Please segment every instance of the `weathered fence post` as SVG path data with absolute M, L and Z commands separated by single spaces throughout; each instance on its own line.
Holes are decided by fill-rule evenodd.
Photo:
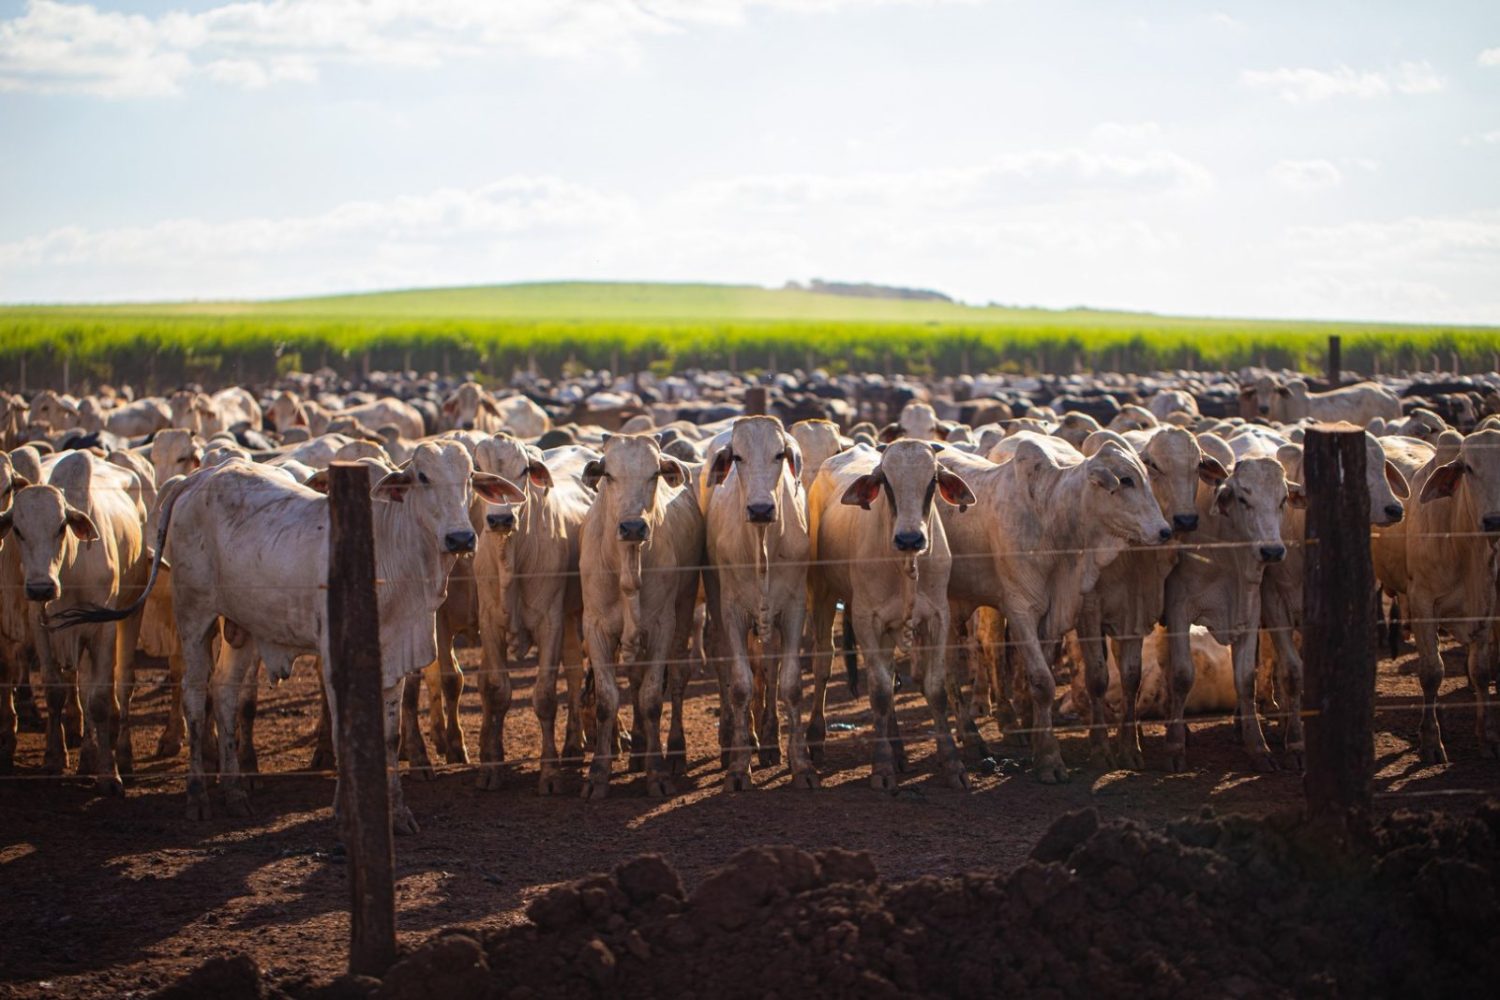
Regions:
M 756 385 L 748 388 L 745 397 L 745 414 L 751 416 L 762 416 L 768 414 L 768 387 Z
M 1327 366 L 1327 373 L 1328 389 L 1338 388 L 1341 384 L 1341 337 L 1337 335 L 1331 335 L 1328 339 Z
M 1344 423 L 1309 427 L 1304 440 L 1304 472 L 1307 501 L 1305 542 L 1303 656 L 1305 668 L 1306 744 L 1305 796 L 1310 816 L 1341 822 L 1353 811 L 1362 812 L 1370 806 L 1374 756 L 1373 727 L 1376 658 L 1374 629 L 1376 595 L 1369 536 L 1369 498 L 1365 483 L 1365 434 L 1354 426 Z
M 368 472 L 358 464 L 335 461 L 329 469 L 330 563 L 328 602 L 331 671 L 338 719 L 336 738 L 341 836 L 347 850 L 351 897 L 350 973 L 381 976 L 395 960 L 394 858 L 386 756 L 372 514 Z

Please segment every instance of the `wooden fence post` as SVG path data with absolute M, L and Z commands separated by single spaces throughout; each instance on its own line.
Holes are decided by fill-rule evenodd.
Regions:
M 1365 477 L 1365 432 L 1347 423 L 1309 427 L 1304 440 L 1304 486 L 1307 496 L 1304 572 L 1303 658 L 1305 667 L 1306 747 L 1305 797 L 1310 816 L 1341 823 L 1352 813 L 1369 809 L 1374 766 L 1373 727 L 1376 658 L 1375 641 L 1376 594 L 1369 538 L 1369 500 Z
M 341 837 L 347 849 L 351 904 L 350 973 L 381 976 L 395 960 L 394 851 L 385 746 L 383 693 L 369 472 L 356 463 L 335 462 L 329 468 L 330 564 L 328 603 L 331 671 L 337 710 L 336 750 L 339 776 Z
M 1327 366 L 1327 381 L 1329 390 L 1341 387 L 1341 337 L 1337 335 L 1331 335 L 1328 339 Z

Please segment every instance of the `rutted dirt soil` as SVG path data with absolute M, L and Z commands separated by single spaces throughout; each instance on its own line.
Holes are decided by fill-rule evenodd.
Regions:
M 854 905 L 878 890 L 867 877 L 830 884 L 827 870 L 879 870 L 881 908 L 914 913 L 964 899 L 1015 898 L 1032 848 L 1063 814 L 1092 807 L 1105 821 L 1126 816 L 1144 827 L 1102 837 L 1148 843 L 1147 855 L 1192 846 L 1173 822 L 1203 809 L 1261 817 L 1299 804 L 1302 786 L 1296 773 L 1250 774 L 1228 720 L 1194 725 L 1188 774 L 1164 773 L 1159 725 L 1145 727 L 1147 772 L 1090 772 L 1082 733 L 1063 735 L 1064 756 L 1079 769 L 1068 786 L 1040 786 L 1023 774 L 975 774 L 969 793 L 939 786 L 930 742 L 914 737 L 928 722 L 918 693 L 897 696 L 912 766 L 894 797 L 867 787 L 869 712 L 836 682 L 830 689 L 830 720 L 855 727 L 831 734 L 821 791 L 793 792 L 783 768 L 758 770 L 753 791 L 731 796 L 719 792 L 716 691 L 708 680 L 695 680 L 686 707 L 690 770 L 674 799 L 646 799 L 639 776 L 618 772 L 608 800 L 542 799 L 535 794 L 537 734 L 529 703 L 530 672 L 522 671 L 506 735 L 511 762 L 499 792 L 476 791 L 471 767 L 442 767 L 434 782 L 407 781 L 407 800 L 424 830 L 397 842 L 398 918 L 404 947 L 415 948 L 441 928 L 464 927 L 477 934 L 526 925 L 526 908 L 558 884 L 609 871 L 642 854 L 660 854 L 683 885 L 696 888 L 745 847 L 786 844 L 808 854 L 749 855 L 728 872 L 816 869 L 824 875 L 766 875 L 814 910 Z M 146 668 L 136 710 L 138 778 L 123 801 L 99 799 L 85 782 L 41 780 L 41 736 L 23 732 L 16 780 L 0 780 L 0 996 L 63 996 L 146 993 L 173 982 L 212 956 L 248 952 L 266 983 L 299 992 L 342 973 L 348 929 L 346 867 L 331 818 L 332 778 L 296 773 L 310 759 L 317 693 L 309 675 L 262 693 L 257 739 L 264 776 L 252 796 L 254 817 L 192 823 L 183 818 L 183 760 L 149 760 L 167 705 L 160 669 Z M 1452 675 L 1444 685 L 1444 724 L 1452 765 L 1422 768 L 1415 759 L 1417 684 L 1388 661 L 1381 664 L 1376 742 L 1379 810 L 1440 808 L 1468 816 L 1487 795 L 1500 794 L 1500 764 L 1478 757 L 1466 680 Z M 1077 922 L 1043 922 L 1031 950 L 1005 944 L 1020 960 L 1073 962 L 1077 987 L 1093 983 L 1093 950 L 1056 939 L 1093 933 Z M 1228 852 L 1236 842 L 1289 843 L 1285 831 L 1216 821 Z M 478 696 L 465 693 L 463 717 L 471 754 L 477 755 Z M 526 938 L 493 936 L 447 947 L 504 952 Z M 1178 970 L 1184 984 L 1230 993 L 1245 986 Z M 622 938 L 606 948 L 624 976 L 631 945 Z M 749 952 L 760 971 L 779 961 L 763 941 Z M 1066 983 L 1030 978 L 994 980 L 991 988 Z M 979 871 L 955 883 L 888 884 Z M 1075 904 L 1089 911 L 1093 887 L 1075 888 Z M 1318 984 L 1283 978 L 1279 988 L 1313 989 Z M 1135 900 L 1107 924 L 1131 923 Z M 646 944 L 672 963 L 672 946 Z M 878 975 L 904 990 L 896 969 Z M 955 956 L 948 977 L 970 967 Z M 841 987 L 879 992 L 863 980 Z M 866 860 L 825 852 L 869 852 Z

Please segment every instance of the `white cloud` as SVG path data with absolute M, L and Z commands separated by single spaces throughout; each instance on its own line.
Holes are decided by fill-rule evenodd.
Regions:
M 1311 194 L 1340 186 L 1344 177 L 1335 165 L 1326 160 L 1315 159 L 1311 160 L 1282 160 L 1270 168 L 1268 173 L 1272 180 L 1282 187 L 1299 194 Z
M 314 81 L 321 65 L 343 63 L 435 68 L 452 59 L 516 50 L 548 57 L 570 57 L 603 52 L 629 55 L 641 39 L 701 26 L 740 24 L 752 8 L 812 13 L 859 5 L 955 2 L 968 0 L 655 0 L 649 4 L 633 0 L 242 0 L 194 12 L 176 10 L 153 16 L 105 11 L 91 4 L 48 0 L 29 0 L 21 15 L 0 22 L 0 92 L 81 93 L 111 98 L 163 97 L 181 93 L 191 80 L 204 78 L 223 85 L 257 89 L 279 81 Z
M 1252 89 L 1271 91 L 1283 100 L 1294 103 L 1316 102 L 1341 97 L 1372 99 L 1393 94 L 1420 95 L 1436 93 L 1446 89 L 1446 82 L 1427 61 L 1402 63 L 1393 71 L 1358 71 L 1343 65 L 1328 71 L 1311 68 L 1293 68 L 1283 67 L 1271 70 L 1247 70 L 1241 73 L 1241 82 Z
M 1500 144 L 1500 128 L 1482 133 L 1466 136 L 1461 141 L 1463 145 L 1468 146 L 1483 144 Z
M 1125 123 L 1109 121 L 1101 123 L 1093 128 L 1090 134 L 1095 139 L 1108 142 L 1138 142 L 1158 139 L 1163 131 L 1157 122 L 1151 121 Z
M 1500 47 L 1496 47 L 1481 51 L 1478 57 L 1478 61 L 1479 65 L 1489 67 L 1500 67 Z

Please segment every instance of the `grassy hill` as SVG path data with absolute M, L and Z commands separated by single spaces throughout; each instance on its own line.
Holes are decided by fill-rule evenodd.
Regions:
M 910 371 L 1123 369 L 1232 366 L 1260 362 L 1317 368 L 1329 334 L 1342 335 L 1347 367 L 1426 367 L 1435 351 L 1445 367 L 1455 352 L 1464 366 L 1490 368 L 1500 344 L 1500 328 L 1182 317 L 1095 310 L 1050 310 L 851 296 L 741 285 L 556 282 L 409 290 L 296 299 L 67 306 L 0 306 L 0 359 L 9 375 L 24 357 L 32 381 L 62 374 L 156 381 L 251 379 L 298 367 L 409 366 L 507 375 L 513 366 L 532 364 L 553 372 L 568 364 L 628 367 L 848 365 Z

